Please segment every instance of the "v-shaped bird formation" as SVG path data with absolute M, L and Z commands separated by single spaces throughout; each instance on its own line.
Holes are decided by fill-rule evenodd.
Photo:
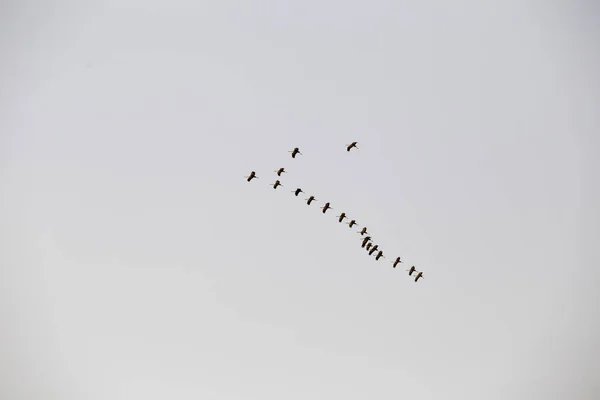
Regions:
M 367 230 L 367 226 L 363 226 L 361 230 L 357 231 L 361 236 L 361 247 L 364 248 L 368 255 L 372 257 L 377 261 L 385 257 L 383 251 L 379 249 L 379 245 L 374 243 L 370 234 Z M 414 265 L 411 268 L 406 270 L 409 276 L 414 276 L 415 282 L 424 277 L 422 271 L 417 271 Z M 323 215 L 329 210 L 334 210 L 329 201 L 324 204 L 321 208 Z M 340 224 L 346 219 L 350 219 L 345 212 L 341 212 L 336 218 Z M 350 144 L 346 145 L 346 149 L 349 153 L 353 149 L 358 150 L 357 142 L 355 141 Z M 399 255 L 391 263 L 393 268 L 397 268 L 398 264 L 404 263 Z M 295 159 L 297 155 L 302 155 L 299 148 L 297 147 L 290 151 L 291 157 Z M 244 178 L 249 182 L 258 177 L 255 171 L 251 171 L 249 175 Z M 288 171 L 284 167 L 274 170 L 278 178 Z M 354 218 L 345 223 L 351 228 L 354 226 L 360 226 Z M 318 201 L 313 194 L 304 200 L 310 206 L 313 201 Z M 274 183 L 269 185 L 276 189 L 280 186 L 285 186 L 277 178 Z M 304 192 L 301 188 L 297 188 L 291 191 L 296 196 Z

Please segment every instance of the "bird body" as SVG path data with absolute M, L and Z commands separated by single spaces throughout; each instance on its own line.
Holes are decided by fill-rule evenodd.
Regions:
M 370 236 L 366 236 L 362 241 L 362 246 L 360 246 L 364 248 L 368 243 L 371 239 L 371 237 Z
M 397 257 L 397 259 L 393 262 L 393 266 L 395 269 L 398 263 L 402 263 L 401 258 L 402 257 Z
M 338 216 L 340 224 L 342 222 L 344 218 L 347 218 L 345 213 L 343 212 Z
M 363 227 L 361 231 L 359 233 L 362 235 L 367 234 L 367 227 Z
M 278 176 L 281 176 L 282 173 L 287 173 L 287 171 L 285 171 L 285 170 L 282 166 L 282 168 L 277 169 L 279 170 L 274 170 L 274 172 L 276 172 Z
M 321 207 L 323 213 L 325 214 L 328 209 L 332 209 L 329 202 L 327 202 L 324 207 Z
M 372 242 L 368 242 L 366 246 L 366 249 L 368 252 L 371 247 L 372 245 Z
M 307 200 L 307 204 L 310 205 L 312 201 L 316 200 L 315 197 L 311 195 L 310 197 L 305 200 Z
M 417 282 L 419 278 L 423 278 L 421 277 L 425 278 L 423 276 L 423 272 L 418 272 L 418 273 L 415 278 L 415 282 Z
M 358 223 L 354 220 L 351 220 L 348 224 L 351 229 L 352 227 L 352 226 L 357 224 Z
M 383 256 L 383 252 L 380 250 L 377 255 L 376 258 L 376 260 L 380 260 L 378 259 L 382 257 L 385 258 L 385 256 Z
M 291 191 L 296 195 L 294 196 L 298 196 L 300 194 L 298 193 L 303 193 L 302 189 L 301 188 L 297 188 L 295 191 Z
M 248 183 L 249 182 L 253 179 L 258 177 L 255 172 L 256 171 L 251 171 L 251 172 L 248 176 L 244 177 L 247 178 Z
M 416 269 L 414 265 L 408 270 L 405 270 L 409 272 L 409 276 L 413 274 L 412 273 L 416 271 Z
M 373 246 L 369 251 L 369 255 L 372 255 L 376 250 L 377 252 L 377 245 Z
M 378 247 L 378 246 L 379 245 L 375 244 L 372 249 L 373 251 L 377 251 Z
M 358 149 L 357 144 L 357 142 L 355 141 L 351 143 L 352 144 L 347 145 L 347 150 L 349 153 L 351 149 L 354 148 Z
M 278 186 L 284 186 L 280 183 L 279 179 L 278 181 L 277 179 L 273 185 L 273 188 L 276 189 L 277 189 Z
M 295 158 L 297 154 L 303 155 L 302 154 L 301 152 L 300 152 L 298 147 L 294 148 L 292 151 L 288 151 L 291 153 L 292 158 Z

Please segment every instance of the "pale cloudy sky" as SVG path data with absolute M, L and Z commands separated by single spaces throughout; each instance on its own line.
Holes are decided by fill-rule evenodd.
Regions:
M 600 127 L 600 53 L 597 5 L 578 1 L 275 1 L 36 1 L 4 2 L 0 22 L 0 392 L 2 399 L 261 399 L 403 399 L 510 400 L 597 399 L 600 394 L 600 260 L 594 247 L 600 243 L 598 135 Z M 365 226 L 389 258 L 376 262 L 360 248 L 360 235 L 334 219 L 342 210 Z M 319 200 L 309 207 L 289 191 L 299 186 Z M 403 271 L 413 263 L 427 278 L 416 283 Z M 280 190 L 269 188 L 279 167 L 287 168 Z M 409 264 L 393 270 L 390 262 L 399 254 Z M 344 145 L 359 140 L 360 151 L 347 154 Z M 288 151 L 297 145 L 305 153 L 292 161 Z M 248 184 L 243 177 L 254 169 L 261 178 Z M 323 216 L 318 207 L 328 200 L 334 209 Z

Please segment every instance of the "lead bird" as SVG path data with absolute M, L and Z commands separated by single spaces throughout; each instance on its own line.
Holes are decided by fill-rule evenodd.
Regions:
M 274 189 L 277 189 L 278 186 L 283 186 L 280 182 L 279 180 L 276 180 L 274 184 L 272 185 Z
M 297 154 L 298 154 L 302 155 L 301 151 L 300 153 L 298 146 L 291 151 L 287 151 L 291 153 L 292 158 L 295 158 Z
M 355 141 L 351 143 L 352 144 L 347 145 L 347 150 L 349 153 L 351 149 L 354 148 L 358 149 L 357 144 L 357 142 Z
M 328 209 L 332 209 L 329 202 L 327 202 L 324 207 L 321 207 L 323 213 L 325 214 Z
M 301 188 L 297 188 L 296 190 L 292 191 L 295 195 L 296 197 L 297 195 L 298 197 L 299 193 L 304 193 Z
M 405 270 L 409 272 L 409 276 L 413 274 L 412 273 L 416 271 L 416 269 L 414 265 L 410 268 L 411 269 Z
M 355 220 L 351 220 L 348 224 L 351 229 L 353 225 L 357 225 L 356 221 Z
M 362 241 L 362 246 L 360 247 L 365 248 L 365 246 L 369 243 L 370 245 L 369 241 L 371 240 L 371 236 L 369 236 L 365 237 Z
M 278 170 L 274 170 L 274 172 L 276 172 L 278 176 L 281 176 L 282 173 L 287 173 L 287 171 L 285 171 L 284 167 L 280 168 Z
M 402 257 L 397 257 L 397 258 L 393 263 L 393 268 L 397 268 L 396 267 L 398 263 L 402 263 L 401 258 Z
M 305 199 L 306 201 L 307 199 L 307 204 L 310 205 L 312 201 L 316 200 L 316 198 L 315 197 L 311 195 L 309 198 Z
M 367 234 L 368 234 L 367 229 L 367 227 L 363 227 L 361 231 L 358 232 L 362 235 Z
M 420 272 L 416 275 L 415 280 L 415 282 L 417 282 L 419 278 L 423 278 L 424 280 L 423 273 L 424 272 Z
M 250 175 L 243 177 L 248 179 L 246 180 L 249 182 L 254 178 L 258 178 L 258 177 L 255 172 L 256 171 L 251 171 Z
M 340 219 L 338 219 L 340 223 L 342 222 L 344 218 L 347 218 L 346 214 L 343 212 L 338 216 L 336 216 Z

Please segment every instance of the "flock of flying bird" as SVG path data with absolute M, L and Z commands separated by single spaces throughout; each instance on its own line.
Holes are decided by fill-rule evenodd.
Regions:
M 375 260 L 379 260 L 381 258 L 386 258 L 383 254 L 378 245 L 373 243 L 372 238 L 367 231 L 367 227 L 365 225 L 361 230 L 357 232 L 361 235 L 362 243 L 361 247 L 366 249 L 366 250 L 371 257 L 375 253 Z M 407 269 L 409 276 L 416 272 L 415 279 L 416 283 L 420 278 L 424 279 L 422 271 L 417 271 L 414 265 L 409 269 Z M 254 171 L 251 171 L 249 175 L 245 177 L 248 182 L 252 182 L 252 179 L 259 178 Z M 353 148 L 358 149 L 357 143 L 356 141 L 346 145 L 346 149 L 349 153 Z M 290 151 L 292 158 L 296 158 L 297 155 L 302 155 L 298 147 L 297 147 Z M 340 215 L 336 216 L 339 223 L 342 223 L 344 219 L 349 219 L 344 211 Z M 329 202 L 326 202 L 323 207 L 319 207 L 322 209 L 322 213 L 325 214 L 327 210 L 332 209 Z M 274 171 L 278 177 L 287 172 L 283 167 Z M 312 195 L 305 199 L 308 205 L 317 200 L 314 195 Z M 274 183 L 269 185 L 276 189 L 280 186 L 283 186 L 278 178 Z M 359 226 L 355 219 L 353 219 L 346 223 L 351 229 L 354 225 Z M 401 257 L 397 257 L 392 263 L 394 269 L 400 262 L 402 264 Z M 304 193 L 301 187 L 291 191 L 297 196 L 301 193 Z

